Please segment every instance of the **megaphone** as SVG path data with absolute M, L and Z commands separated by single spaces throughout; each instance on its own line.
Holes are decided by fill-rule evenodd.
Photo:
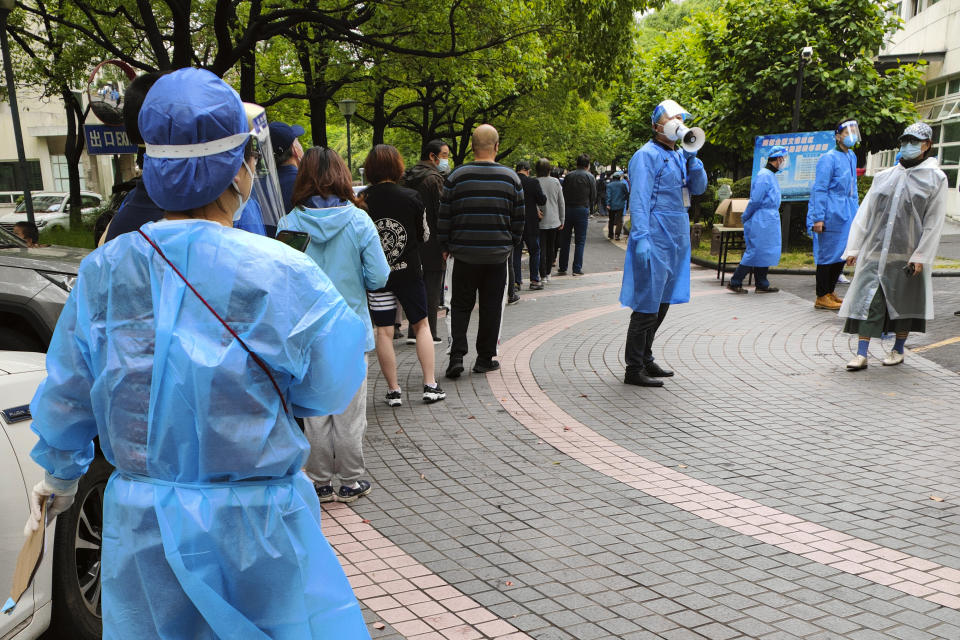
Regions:
M 698 127 L 687 128 L 680 120 L 674 119 L 670 119 L 664 126 L 664 135 L 670 139 L 678 142 L 683 149 L 689 152 L 694 153 L 704 146 L 706 140 L 704 131 Z

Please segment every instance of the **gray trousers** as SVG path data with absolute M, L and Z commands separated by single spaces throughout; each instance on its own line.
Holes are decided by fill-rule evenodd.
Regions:
M 304 433 L 311 446 L 310 453 L 304 468 L 308 476 L 319 485 L 331 485 L 335 475 L 339 475 L 341 484 L 351 484 L 359 479 L 366 472 L 362 449 L 363 439 L 367 425 L 366 413 L 367 397 L 367 383 L 365 379 L 360 388 L 345 411 L 342 414 L 304 418 Z

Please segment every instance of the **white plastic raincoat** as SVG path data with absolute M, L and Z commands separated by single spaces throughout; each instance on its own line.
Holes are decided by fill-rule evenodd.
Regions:
M 857 258 L 855 275 L 839 312 L 841 317 L 865 320 L 878 287 L 882 286 L 890 319 L 906 318 L 933 319 L 931 271 L 945 218 L 947 194 L 947 179 L 934 158 L 929 158 L 915 167 L 905 168 L 899 164 L 876 175 L 872 185 L 854 219 L 843 258 L 853 256 Z M 923 270 L 919 276 L 906 275 L 904 268 L 910 262 L 923 264 Z

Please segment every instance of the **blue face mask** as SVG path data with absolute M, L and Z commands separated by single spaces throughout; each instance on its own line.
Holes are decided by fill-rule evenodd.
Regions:
M 847 148 L 853 148 L 859 141 L 856 135 L 849 134 L 843 137 L 843 143 Z
M 911 160 L 918 158 L 922 153 L 922 143 L 918 142 L 906 142 L 901 144 L 900 153 L 902 159 Z
M 437 168 L 440 172 L 445 173 L 449 171 L 449 160 L 445 158 L 438 160 Z

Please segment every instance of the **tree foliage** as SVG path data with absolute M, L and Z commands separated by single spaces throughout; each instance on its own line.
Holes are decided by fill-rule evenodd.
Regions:
M 919 68 L 907 65 L 881 73 L 872 61 L 884 42 L 899 26 L 899 20 L 886 5 L 869 0 L 852 0 L 841 3 L 824 0 L 725 0 L 713 9 L 708 1 L 683 18 L 684 24 L 672 32 L 656 36 L 641 28 L 640 49 L 629 77 L 618 92 L 617 121 L 638 141 L 649 136 L 651 108 L 664 98 L 673 97 L 697 116 L 697 123 L 706 130 L 709 142 L 702 154 L 709 163 L 731 169 L 746 162 L 751 155 L 755 135 L 790 131 L 800 49 L 808 45 L 814 48 L 813 62 L 805 68 L 800 115 L 800 130 L 832 130 L 840 118 L 857 118 L 865 138 L 858 153 L 892 147 L 905 124 L 917 117 L 911 99 L 922 78 Z

